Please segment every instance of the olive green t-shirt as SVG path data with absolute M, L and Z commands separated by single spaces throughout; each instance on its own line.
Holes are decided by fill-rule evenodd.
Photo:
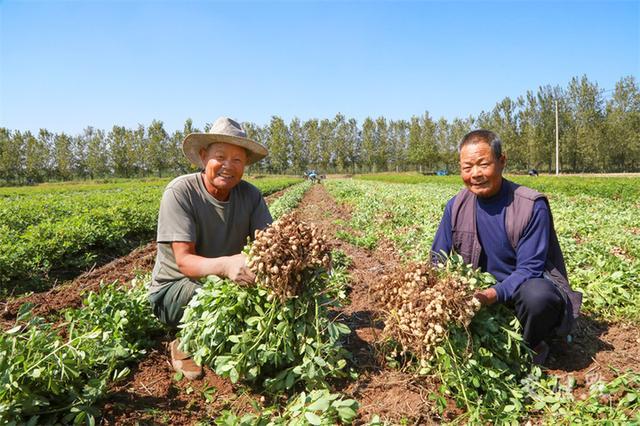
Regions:
M 240 254 L 249 237 L 254 238 L 256 230 L 264 228 L 273 221 L 261 192 L 254 186 L 242 180 L 231 190 L 228 202 L 222 202 L 216 199 L 206 190 L 201 173 L 194 173 L 175 178 L 165 189 L 160 206 L 157 233 L 157 255 L 149 291 L 150 295 L 175 281 L 185 278 L 178 268 L 171 246 L 171 242 L 195 242 L 197 255 L 210 258 Z

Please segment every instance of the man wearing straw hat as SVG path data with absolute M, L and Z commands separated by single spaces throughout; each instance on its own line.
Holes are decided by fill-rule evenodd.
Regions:
M 181 176 L 173 180 L 165 189 L 160 206 L 157 235 L 158 252 L 149 290 L 149 299 L 155 315 L 164 323 L 172 327 L 177 326 L 187 304 L 200 286 L 198 279 L 208 275 L 215 275 L 228 278 L 239 283 L 253 283 L 255 276 L 246 265 L 246 257 L 241 252 L 249 237 L 253 238 L 256 230 L 266 227 L 273 220 L 258 188 L 241 180 L 246 165 L 252 164 L 267 156 L 267 148 L 247 138 L 246 134 L 237 122 L 225 117 L 216 119 L 208 133 L 191 133 L 183 140 L 183 152 L 192 163 L 202 169 L 198 172 Z M 178 349 L 179 342 L 176 338 L 170 345 L 172 365 L 176 371 L 183 373 L 186 378 L 193 379 L 202 375 L 202 369 L 185 353 Z

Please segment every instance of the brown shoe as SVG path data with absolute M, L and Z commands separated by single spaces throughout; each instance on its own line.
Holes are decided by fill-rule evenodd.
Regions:
M 195 362 L 188 353 L 180 351 L 178 348 L 180 342 L 179 339 L 175 339 L 170 343 L 171 363 L 175 371 L 183 374 L 183 376 L 189 380 L 193 380 L 202 377 L 203 373 L 203 369 L 198 365 Z

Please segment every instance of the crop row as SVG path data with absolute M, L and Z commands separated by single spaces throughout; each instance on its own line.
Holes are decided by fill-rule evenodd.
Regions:
M 69 309 L 63 312 L 61 322 L 51 322 L 32 315 L 28 305 L 23 305 L 13 328 L 0 334 L 0 423 L 5 424 L 54 424 L 58 421 L 64 424 L 79 423 L 92 424 L 96 412 L 92 405 L 106 392 L 109 383 L 129 374 L 127 363 L 140 357 L 153 342 L 148 339 L 162 327 L 153 318 L 147 299 L 143 279 L 134 280 L 129 290 L 122 289 L 115 283 L 107 286 L 98 293 L 88 293 L 81 308 Z
M 57 276 L 68 276 L 94 263 L 100 256 L 121 254 L 138 244 L 152 239 L 155 231 L 160 198 L 166 181 L 143 182 L 140 186 L 130 181 L 120 185 L 106 184 L 104 189 L 74 191 L 72 184 L 69 190 L 52 193 L 36 192 L 30 195 L 18 195 L 0 199 L 0 296 L 32 289 L 40 289 Z M 277 178 L 256 179 L 251 181 L 266 195 L 276 192 L 301 180 L 296 178 Z
M 489 354 L 476 344 L 468 345 L 468 331 L 454 332 L 445 347 L 436 351 L 437 362 L 433 367 L 439 372 L 443 388 L 456 398 L 457 406 L 465 410 L 464 418 L 471 423 L 484 423 L 488 421 L 499 423 L 518 422 L 531 417 L 543 419 L 543 423 L 557 422 L 569 424 L 607 419 L 614 424 L 639 421 L 640 373 L 615 371 L 617 377 L 613 381 L 591 383 L 583 400 L 577 400 L 571 391 L 575 383 L 544 374 L 537 368 L 521 371 L 522 361 L 517 357 L 510 357 L 509 350 L 520 337 L 518 333 L 511 333 L 512 342 L 500 343 L 502 350 L 494 351 L 491 360 L 509 360 L 508 365 L 487 363 L 483 359 Z M 584 291 L 586 311 L 605 318 L 638 321 L 639 296 L 638 283 L 640 238 L 631 231 L 639 226 L 639 220 L 633 212 L 633 202 L 607 199 L 585 195 L 572 197 L 551 193 L 550 198 L 558 232 L 565 254 L 572 284 Z M 412 185 L 343 180 L 326 182 L 328 187 L 337 200 L 351 206 L 351 218 L 340 223 L 345 230 L 339 236 L 357 245 L 373 249 L 382 238 L 390 239 L 406 259 L 428 261 L 431 243 L 447 200 L 459 190 L 460 184 L 449 183 Z M 474 338 L 496 338 L 496 331 L 511 329 L 508 323 L 485 307 L 474 319 L 469 329 Z M 433 396 L 442 409 L 448 405 L 444 395 L 439 392 Z M 465 348 L 474 348 L 469 356 L 465 356 Z
M 570 279 L 573 285 L 585 293 L 585 310 L 607 318 L 623 318 L 640 321 L 640 218 L 637 214 L 637 200 L 614 200 L 586 195 L 568 196 L 562 194 L 548 193 L 557 232 L 565 256 Z M 432 183 L 416 185 L 393 184 L 378 182 L 341 180 L 327 182 L 327 187 L 337 199 L 354 207 L 351 218 L 346 225 L 356 230 L 351 236 L 341 235 L 355 243 L 368 248 L 375 246 L 380 238 L 389 238 L 406 257 L 414 259 L 428 259 L 431 245 L 446 203 L 460 189 L 460 184 L 444 184 Z
M 0 334 L 0 423 L 18 424 L 29 423 L 33 424 L 61 422 L 66 424 L 74 422 L 92 424 L 98 413 L 93 406 L 106 392 L 110 383 L 129 375 L 128 364 L 143 355 L 153 342 L 148 339 L 163 327 L 154 319 L 147 300 L 145 283 L 149 277 L 135 279 L 130 286 L 121 286 L 117 283 L 110 284 L 97 293 L 90 292 L 85 298 L 82 307 L 61 312 L 59 321 L 52 322 L 31 314 L 29 305 L 22 305 L 14 327 Z M 304 181 L 286 190 L 276 203 L 280 216 L 295 208 L 310 185 Z M 308 415 L 315 416 L 312 403 L 334 397 L 323 393 L 310 395 L 311 400 L 303 401 L 301 408 L 294 407 L 286 416 Z M 348 408 L 340 401 L 334 401 L 335 413 Z
M 521 175 L 507 175 L 507 178 L 515 182 L 538 190 L 544 193 L 572 196 L 579 196 L 586 195 L 599 198 L 607 198 L 617 200 L 640 201 L 640 178 L 619 176 L 606 178 L 591 176 L 563 176 L 559 177 L 544 175 L 537 177 L 532 177 Z M 417 184 L 461 185 L 461 180 L 458 175 L 440 176 L 427 176 L 416 173 L 376 173 L 356 176 L 358 180 L 378 181 L 392 183 Z

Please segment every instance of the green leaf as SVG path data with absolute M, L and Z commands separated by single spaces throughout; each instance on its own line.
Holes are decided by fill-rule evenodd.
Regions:
M 232 382 L 233 383 L 237 383 L 239 379 L 239 374 L 236 368 L 234 366 L 229 372 L 229 377 Z
M 319 416 L 314 413 L 310 412 L 305 412 L 305 417 L 310 424 L 313 425 L 318 426 L 316 425 L 321 425 L 322 421 L 322 420 Z
M 316 364 L 321 367 L 325 367 L 327 364 L 324 360 L 324 359 L 318 356 L 315 356 L 313 359 Z
M 335 323 L 337 330 L 342 334 L 346 335 L 351 333 L 351 329 L 345 324 L 341 323 Z
M 317 400 L 308 406 L 307 409 L 313 411 L 324 411 L 328 409 L 330 405 L 330 401 L 328 399 L 321 397 L 321 398 Z
M 344 422 L 349 423 L 356 417 L 357 413 L 353 408 L 349 407 L 338 407 L 337 410 L 339 416 L 342 420 Z
M 11 335 L 16 333 L 20 331 L 22 327 L 21 325 L 18 325 L 5 332 L 6 334 Z

